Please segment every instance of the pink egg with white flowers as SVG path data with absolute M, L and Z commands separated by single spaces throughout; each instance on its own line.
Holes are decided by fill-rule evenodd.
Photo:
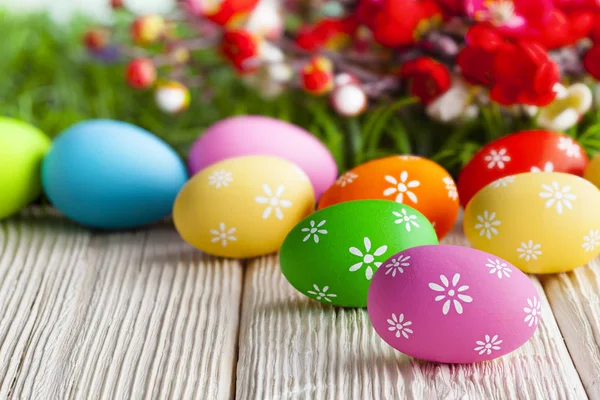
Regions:
M 489 360 L 508 354 L 521 346 L 531 338 L 540 322 L 541 314 L 540 296 L 527 276 L 508 262 L 495 256 L 472 248 L 448 245 L 428 245 L 411 248 L 396 254 L 383 263 L 373 277 L 368 294 L 368 315 L 377 333 L 390 345 L 402 353 L 423 360 L 446 363 L 471 363 Z
M 280 120 L 263 116 L 237 116 L 222 120 L 206 129 L 193 145 L 190 151 L 188 161 L 190 171 L 192 175 L 217 162 L 230 158 L 248 155 L 267 155 L 276 156 L 287 160 L 299 166 L 308 176 L 313 186 L 317 201 L 326 189 L 333 184 L 337 177 L 337 166 L 333 156 L 325 145 L 307 131 L 293 124 Z

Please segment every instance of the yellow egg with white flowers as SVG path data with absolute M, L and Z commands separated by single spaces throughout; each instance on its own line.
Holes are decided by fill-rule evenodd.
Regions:
M 184 185 L 176 198 L 173 211 L 174 224 L 181 237 L 187 242 L 206 253 L 224 257 L 241 258 L 259 256 L 277 251 L 288 233 L 300 221 L 314 210 L 315 201 L 313 189 L 309 178 L 298 166 L 284 159 L 270 156 L 244 156 L 223 160 L 200 171 Z
M 587 180 L 571 174 L 550 172 L 548 173 L 525 173 L 505 177 L 492 182 L 477 193 L 466 207 L 463 223 L 464 231 L 472 246 L 497 256 L 511 263 L 527 273 L 539 274 L 565 272 L 586 264 L 600 253 L 600 190 Z

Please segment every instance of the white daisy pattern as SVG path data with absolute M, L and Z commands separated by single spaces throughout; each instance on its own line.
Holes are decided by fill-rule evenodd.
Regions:
M 218 229 L 210 229 L 210 233 L 213 237 L 211 238 L 211 242 L 214 243 L 220 242 L 222 247 L 226 247 L 229 242 L 237 241 L 237 239 L 234 235 L 237 229 L 234 227 L 228 229 L 223 221 L 219 225 Z
M 267 206 L 264 211 L 262 215 L 262 219 L 268 219 L 274 209 L 276 218 L 282 221 L 284 217 L 282 209 L 292 207 L 292 202 L 288 200 L 280 199 L 285 189 L 284 185 L 279 185 L 274 193 L 268 184 L 263 184 L 262 186 L 265 196 L 259 196 L 255 197 L 255 201 L 260 204 L 266 204 Z
M 451 177 L 444 177 L 442 182 L 446 185 L 446 189 L 448 192 L 448 197 L 452 199 L 452 200 L 456 200 L 458 198 L 458 194 L 457 189 L 455 183 Z
M 409 335 L 413 334 L 413 330 L 407 327 L 412 325 L 412 321 L 405 321 L 404 314 L 399 314 L 397 317 L 395 313 L 392 313 L 391 319 L 386 319 L 389 325 L 388 329 L 391 333 L 395 331 L 395 337 L 397 338 L 404 337 L 405 339 L 409 339 Z
M 493 260 L 488 258 L 488 263 L 485 264 L 486 267 L 489 268 L 489 274 L 495 274 L 500 280 L 504 277 L 510 278 L 510 275 L 513 271 L 509 268 L 507 263 L 498 259 Z
M 392 214 L 399 219 L 395 220 L 395 224 L 405 224 L 405 229 L 406 227 L 407 232 L 410 232 L 413 226 L 414 227 L 418 228 L 421 226 L 416 222 L 417 216 L 413 214 L 408 214 L 406 210 L 402 209 L 400 213 L 398 212 L 393 211 Z
M 600 245 L 600 234 L 599 229 L 591 229 L 588 235 L 584 236 L 583 241 L 582 247 L 584 248 L 585 252 L 589 252 L 593 251 L 596 247 Z
M 558 182 L 554 181 L 550 185 L 544 184 L 542 186 L 543 191 L 539 195 L 540 198 L 547 199 L 544 206 L 547 208 L 555 207 L 558 214 L 562 214 L 565 208 L 572 210 L 573 208 L 572 202 L 576 200 L 576 194 L 570 193 L 571 187 L 567 185 L 561 187 Z
M 508 187 L 510 183 L 514 182 L 515 178 L 512 176 L 508 176 L 506 177 L 500 178 L 494 181 L 490 184 L 491 187 L 495 189 L 502 187 Z
M 498 235 L 499 233 L 497 226 L 501 225 L 501 221 L 497 220 L 495 212 L 488 212 L 486 209 L 483 214 L 476 217 L 478 223 L 474 227 L 475 230 L 479 230 L 480 236 L 484 236 L 488 239 L 491 239 L 493 235 Z
M 520 247 L 515 250 L 519 253 L 519 258 L 524 258 L 527 263 L 532 260 L 536 260 L 542 255 L 541 244 L 535 244 L 531 239 L 527 242 L 522 242 Z
M 504 340 L 500 340 L 498 335 L 495 335 L 491 338 L 490 335 L 485 335 L 484 341 L 476 341 L 476 346 L 478 346 L 473 349 L 480 355 L 490 355 L 493 351 L 497 351 L 501 349 L 500 344 L 502 344 Z
M 233 181 L 232 173 L 225 170 L 217 170 L 210 175 L 208 179 L 209 179 L 209 185 L 214 185 L 218 190 L 222 187 L 228 187 L 230 182 L 234 182 Z
M 434 291 L 439 293 L 435 298 L 436 303 L 445 299 L 442 309 L 444 315 L 448 314 L 452 305 L 454 306 L 455 311 L 459 314 L 463 314 L 463 306 L 461 302 L 470 303 L 473 301 L 472 297 L 464 293 L 469 289 L 469 286 L 465 285 L 458 286 L 460 279 L 460 273 L 455 273 L 450 283 L 449 279 L 444 275 L 440 275 L 441 286 L 437 283 L 429 283 L 429 288 Z
M 411 257 L 401 255 L 391 259 L 389 263 L 383 266 L 386 270 L 385 275 L 391 274 L 394 278 L 398 272 L 400 274 L 404 273 L 404 268 L 410 266 L 409 261 Z
M 542 168 L 540 168 L 536 166 L 531 167 L 530 172 L 536 173 L 545 172 L 553 172 L 554 170 L 554 166 L 552 162 L 548 161 L 549 162 L 546 162 Z
M 321 289 L 315 284 L 314 283 L 313 288 L 315 290 L 308 290 L 307 292 L 308 294 L 313 296 L 316 300 L 320 301 L 323 300 L 328 302 L 330 303 L 333 301 L 330 299 L 338 297 L 337 296 L 337 295 L 329 292 L 329 286 L 325 286 Z
M 343 187 L 352 183 L 358 176 L 357 174 L 350 172 L 346 172 L 346 173 L 339 177 L 336 181 L 336 185 Z
M 417 180 L 409 180 L 408 174 L 406 171 L 402 171 L 399 178 L 399 181 L 391 175 L 386 175 L 384 178 L 385 180 L 394 186 L 384 190 L 383 195 L 388 196 L 396 194 L 395 201 L 399 203 L 403 203 L 405 199 L 404 198 L 405 194 L 413 203 L 418 204 L 418 199 L 414 192 L 411 190 L 420 186 L 420 182 Z
M 354 264 L 349 268 L 349 271 L 354 272 L 360 269 L 364 266 L 366 266 L 365 271 L 365 275 L 367 280 L 371 280 L 373 276 L 374 270 L 381 266 L 382 262 L 378 261 L 376 257 L 382 256 L 387 250 L 388 246 L 384 245 L 379 247 L 371 254 L 371 249 L 372 245 L 370 239 L 365 236 L 364 241 L 365 252 L 364 253 L 356 247 L 351 247 L 349 250 L 350 253 L 358 257 L 361 257 L 361 261 Z
M 317 224 L 314 220 L 310 220 L 309 227 L 302 228 L 301 231 L 306 233 L 306 236 L 304 236 L 303 241 L 304 242 L 308 241 L 312 236 L 315 243 L 319 243 L 319 234 L 326 235 L 328 231 L 322 227 L 326 224 L 326 220 L 322 220 Z
M 580 158 L 580 149 L 578 144 L 568 137 L 560 137 L 558 144 L 558 149 L 564 151 L 569 158 Z
M 496 168 L 500 169 L 504 169 L 506 163 L 511 162 L 511 157 L 507 153 L 507 149 L 503 148 L 499 150 L 492 149 L 484 158 L 484 160 L 487 164 L 487 168 L 490 169 Z
M 528 315 L 524 318 L 524 322 L 527 323 L 529 327 L 536 326 L 541 318 L 541 303 L 534 295 L 533 299 L 527 298 L 527 305 L 529 305 L 522 310 Z

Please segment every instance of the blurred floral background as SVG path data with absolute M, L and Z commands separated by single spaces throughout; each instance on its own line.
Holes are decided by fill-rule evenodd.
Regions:
M 412 97 L 399 97 L 373 103 L 367 112 L 355 117 L 344 117 L 333 112 L 327 97 L 314 96 L 300 90 L 286 91 L 275 99 L 268 99 L 242 82 L 221 56 L 213 51 L 198 52 L 194 56 L 198 66 L 210 65 L 202 87 L 190 87 L 191 102 L 188 111 L 175 115 L 159 112 L 151 91 L 137 91 L 127 87 L 123 70 L 126 61 L 107 63 L 90 56 L 81 40 L 90 27 L 98 23 L 110 25 L 123 36 L 116 40 L 128 42 L 128 28 L 136 14 L 167 13 L 173 9 L 174 2 L 133 0 L 124 2 L 132 13 L 113 13 L 108 1 L 98 0 L 88 2 L 3 0 L 0 4 L 1 11 L 0 28 L 4 36 L 0 45 L 2 49 L 0 100 L 3 114 L 30 122 L 52 136 L 76 122 L 92 118 L 111 118 L 130 122 L 143 127 L 163 138 L 185 157 L 192 142 L 208 126 L 228 116 L 244 114 L 259 114 L 272 116 L 300 125 L 322 140 L 333 152 L 341 171 L 368 160 L 391 154 L 410 153 L 427 156 L 445 167 L 455 175 L 482 145 L 506 134 L 536 127 L 530 118 L 507 117 L 496 107 L 482 107 L 478 117 L 449 124 L 438 122 L 426 115 L 422 106 Z M 600 112 L 595 105 L 577 125 L 568 129 L 566 133 L 577 139 L 592 156 L 600 147 Z M 286 24 L 297 23 L 292 17 Z

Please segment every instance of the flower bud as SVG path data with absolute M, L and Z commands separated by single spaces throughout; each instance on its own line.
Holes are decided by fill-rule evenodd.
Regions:
M 174 114 L 182 112 L 188 108 L 190 101 L 190 94 L 188 88 L 180 82 L 174 81 L 165 81 L 157 84 L 154 96 L 156 104 L 161 111 L 170 114 Z
M 138 89 L 145 89 L 150 87 L 156 81 L 156 70 L 152 60 L 145 58 L 135 58 L 127 65 L 126 72 L 126 79 L 128 84 L 132 87 Z

